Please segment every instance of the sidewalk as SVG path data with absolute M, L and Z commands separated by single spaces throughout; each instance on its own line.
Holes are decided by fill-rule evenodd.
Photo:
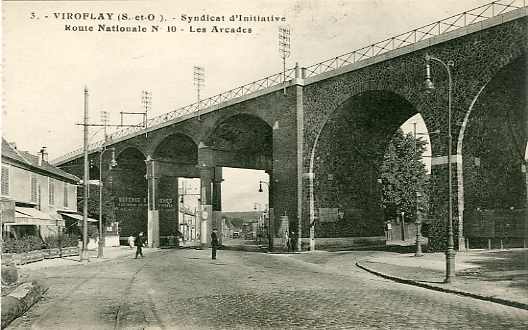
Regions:
M 28 270 L 43 269 L 41 268 L 56 267 L 74 265 L 85 262 L 88 263 L 96 263 L 123 257 L 134 257 L 136 248 L 132 249 L 128 246 L 121 246 L 117 247 L 104 247 L 103 252 L 103 258 L 97 258 L 97 250 L 88 250 L 89 261 L 81 261 L 79 256 L 74 256 L 50 259 L 45 259 L 41 261 L 31 263 L 17 266 L 23 275 Z M 150 251 L 157 251 L 157 249 L 144 248 L 142 249 L 148 253 Z
M 41 270 L 46 268 L 85 264 L 86 265 L 107 261 L 113 259 L 125 257 L 133 258 L 136 250 L 129 247 L 105 247 L 103 251 L 103 258 L 97 258 L 97 250 L 92 250 L 88 251 L 89 260 L 81 261 L 79 256 L 75 256 L 51 259 L 46 259 L 41 261 L 17 266 L 20 275 L 18 283 L 12 286 L 6 286 L 2 285 L 1 312 L 1 327 L 4 328 L 15 319 L 24 314 L 32 305 L 36 303 L 49 288 L 45 273 Z M 149 254 L 149 250 L 154 251 L 158 250 L 145 248 L 145 253 Z
M 455 260 L 456 274 L 456 280 L 452 283 L 444 283 L 446 266 L 444 253 L 425 253 L 420 257 L 415 257 L 414 253 L 402 254 L 396 254 L 362 260 L 355 264 L 361 268 L 380 276 L 400 282 L 428 288 L 434 290 L 459 294 L 475 298 L 499 303 L 528 310 L 528 249 L 512 249 L 510 250 L 472 250 L 465 252 L 457 252 Z
M 367 258 L 356 263 L 358 267 L 375 274 L 392 280 L 438 291 L 458 294 L 528 310 L 528 249 L 488 250 L 473 250 L 461 252 L 457 252 L 455 259 L 456 280 L 448 284 L 444 282 L 446 271 L 446 259 L 444 253 L 423 253 L 421 257 L 415 257 L 415 244 L 413 240 L 387 242 L 384 246 L 373 245 L 369 246 L 353 245 L 350 240 L 344 239 L 329 240 L 325 242 L 319 239 L 319 248 L 315 251 L 384 251 L 380 256 Z M 274 253 L 284 253 L 281 242 L 277 238 L 274 243 Z M 265 252 L 266 246 L 258 246 Z M 310 252 L 304 251 L 300 254 L 309 254 Z

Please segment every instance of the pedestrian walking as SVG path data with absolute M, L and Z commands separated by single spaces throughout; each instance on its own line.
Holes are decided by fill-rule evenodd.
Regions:
M 290 237 L 290 249 L 288 249 L 288 253 L 290 250 L 294 253 L 297 245 L 297 239 L 294 231 L 292 231 Z
M 217 251 L 218 243 L 217 229 L 216 228 L 212 230 L 211 237 L 212 255 L 212 259 L 215 260 Z
M 142 233 L 141 231 L 135 239 L 135 245 L 137 248 L 135 256 L 135 258 L 138 258 L 138 255 L 141 255 L 141 258 L 143 258 L 142 247 L 144 246 L 145 242 L 143 235 L 143 231 Z
M 130 235 L 128 238 L 128 242 L 131 250 L 132 249 L 133 249 L 135 245 L 135 239 L 133 235 Z

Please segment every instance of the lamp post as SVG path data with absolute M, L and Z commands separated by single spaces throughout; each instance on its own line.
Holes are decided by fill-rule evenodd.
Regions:
M 450 67 L 454 67 L 454 62 L 450 60 L 446 63 L 435 57 L 426 54 L 425 58 L 426 62 L 425 90 L 429 92 L 434 89 L 434 86 L 430 76 L 430 62 L 435 61 L 441 63 L 447 71 L 449 85 L 448 86 L 448 157 L 447 161 L 448 167 L 448 190 L 449 204 L 448 227 L 447 248 L 445 253 L 446 257 L 446 277 L 444 281 L 446 283 L 452 283 L 455 279 L 455 257 L 456 253 L 454 249 L 452 206 L 452 167 L 451 165 L 452 161 L 451 157 L 452 149 L 451 116 L 452 116 L 452 91 L 453 87 Z
M 114 167 L 118 165 L 115 159 L 115 149 L 114 147 L 106 149 L 108 148 L 104 147 L 106 148 L 101 149 L 100 153 L 99 172 L 99 187 L 100 185 L 99 192 L 99 234 L 98 251 L 97 258 L 104 258 L 103 246 L 104 248 L 104 237 L 102 221 L 102 216 L 103 188 L 102 165 L 102 160 L 103 156 L 106 151 L 111 150 L 112 152 L 112 158 L 109 164 L 109 171 Z
M 274 221 L 273 214 L 272 205 L 271 202 L 268 206 L 267 212 L 268 216 L 268 248 L 269 252 L 273 252 L 274 242 Z M 270 189 L 270 184 L 267 182 L 263 181 L 259 181 L 259 192 L 263 192 L 262 186 L 262 182 L 268 186 L 268 193 Z
M 261 219 L 262 215 L 261 210 L 261 204 L 259 203 L 254 203 L 254 210 L 257 210 L 257 206 L 258 204 L 259 219 L 258 217 L 257 229 L 256 236 L 258 239 L 257 241 L 259 245 L 260 243 L 261 225 Z

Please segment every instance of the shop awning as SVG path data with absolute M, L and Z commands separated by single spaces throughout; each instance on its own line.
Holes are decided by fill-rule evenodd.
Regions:
M 46 213 L 40 211 L 34 208 L 26 207 L 15 207 L 15 222 L 11 225 L 21 225 L 25 224 L 30 225 L 50 225 L 55 226 L 60 225 L 64 226 L 64 221 L 60 219 L 55 218 Z
M 62 216 L 65 216 L 82 222 L 83 220 L 83 216 L 79 214 L 75 213 L 61 213 Z M 90 218 L 87 218 L 87 221 L 90 222 L 98 222 L 98 220 Z

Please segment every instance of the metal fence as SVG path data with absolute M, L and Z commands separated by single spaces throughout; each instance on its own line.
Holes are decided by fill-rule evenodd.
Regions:
M 305 68 L 306 75 L 302 78 L 313 77 L 323 73 L 335 70 L 347 65 L 355 63 L 400 48 L 485 20 L 526 6 L 526 0 L 499 0 L 447 18 L 379 42 L 328 60 L 321 62 Z M 204 109 L 277 85 L 294 78 L 295 69 L 293 68 L 280 73 L 261 79 L 211 97 L 151 119 L 144 123 L 123 129 L 108 136 L 109 142 L 190 114 L 198 114 L 200 110 Z M 52 160 L 52 164 L 60 163 L 83 153 L 83 147 L 67 154 Z M 88 150 L 93 151 L 102 147 L 105 141 L 100 141 L 89 145 Z

